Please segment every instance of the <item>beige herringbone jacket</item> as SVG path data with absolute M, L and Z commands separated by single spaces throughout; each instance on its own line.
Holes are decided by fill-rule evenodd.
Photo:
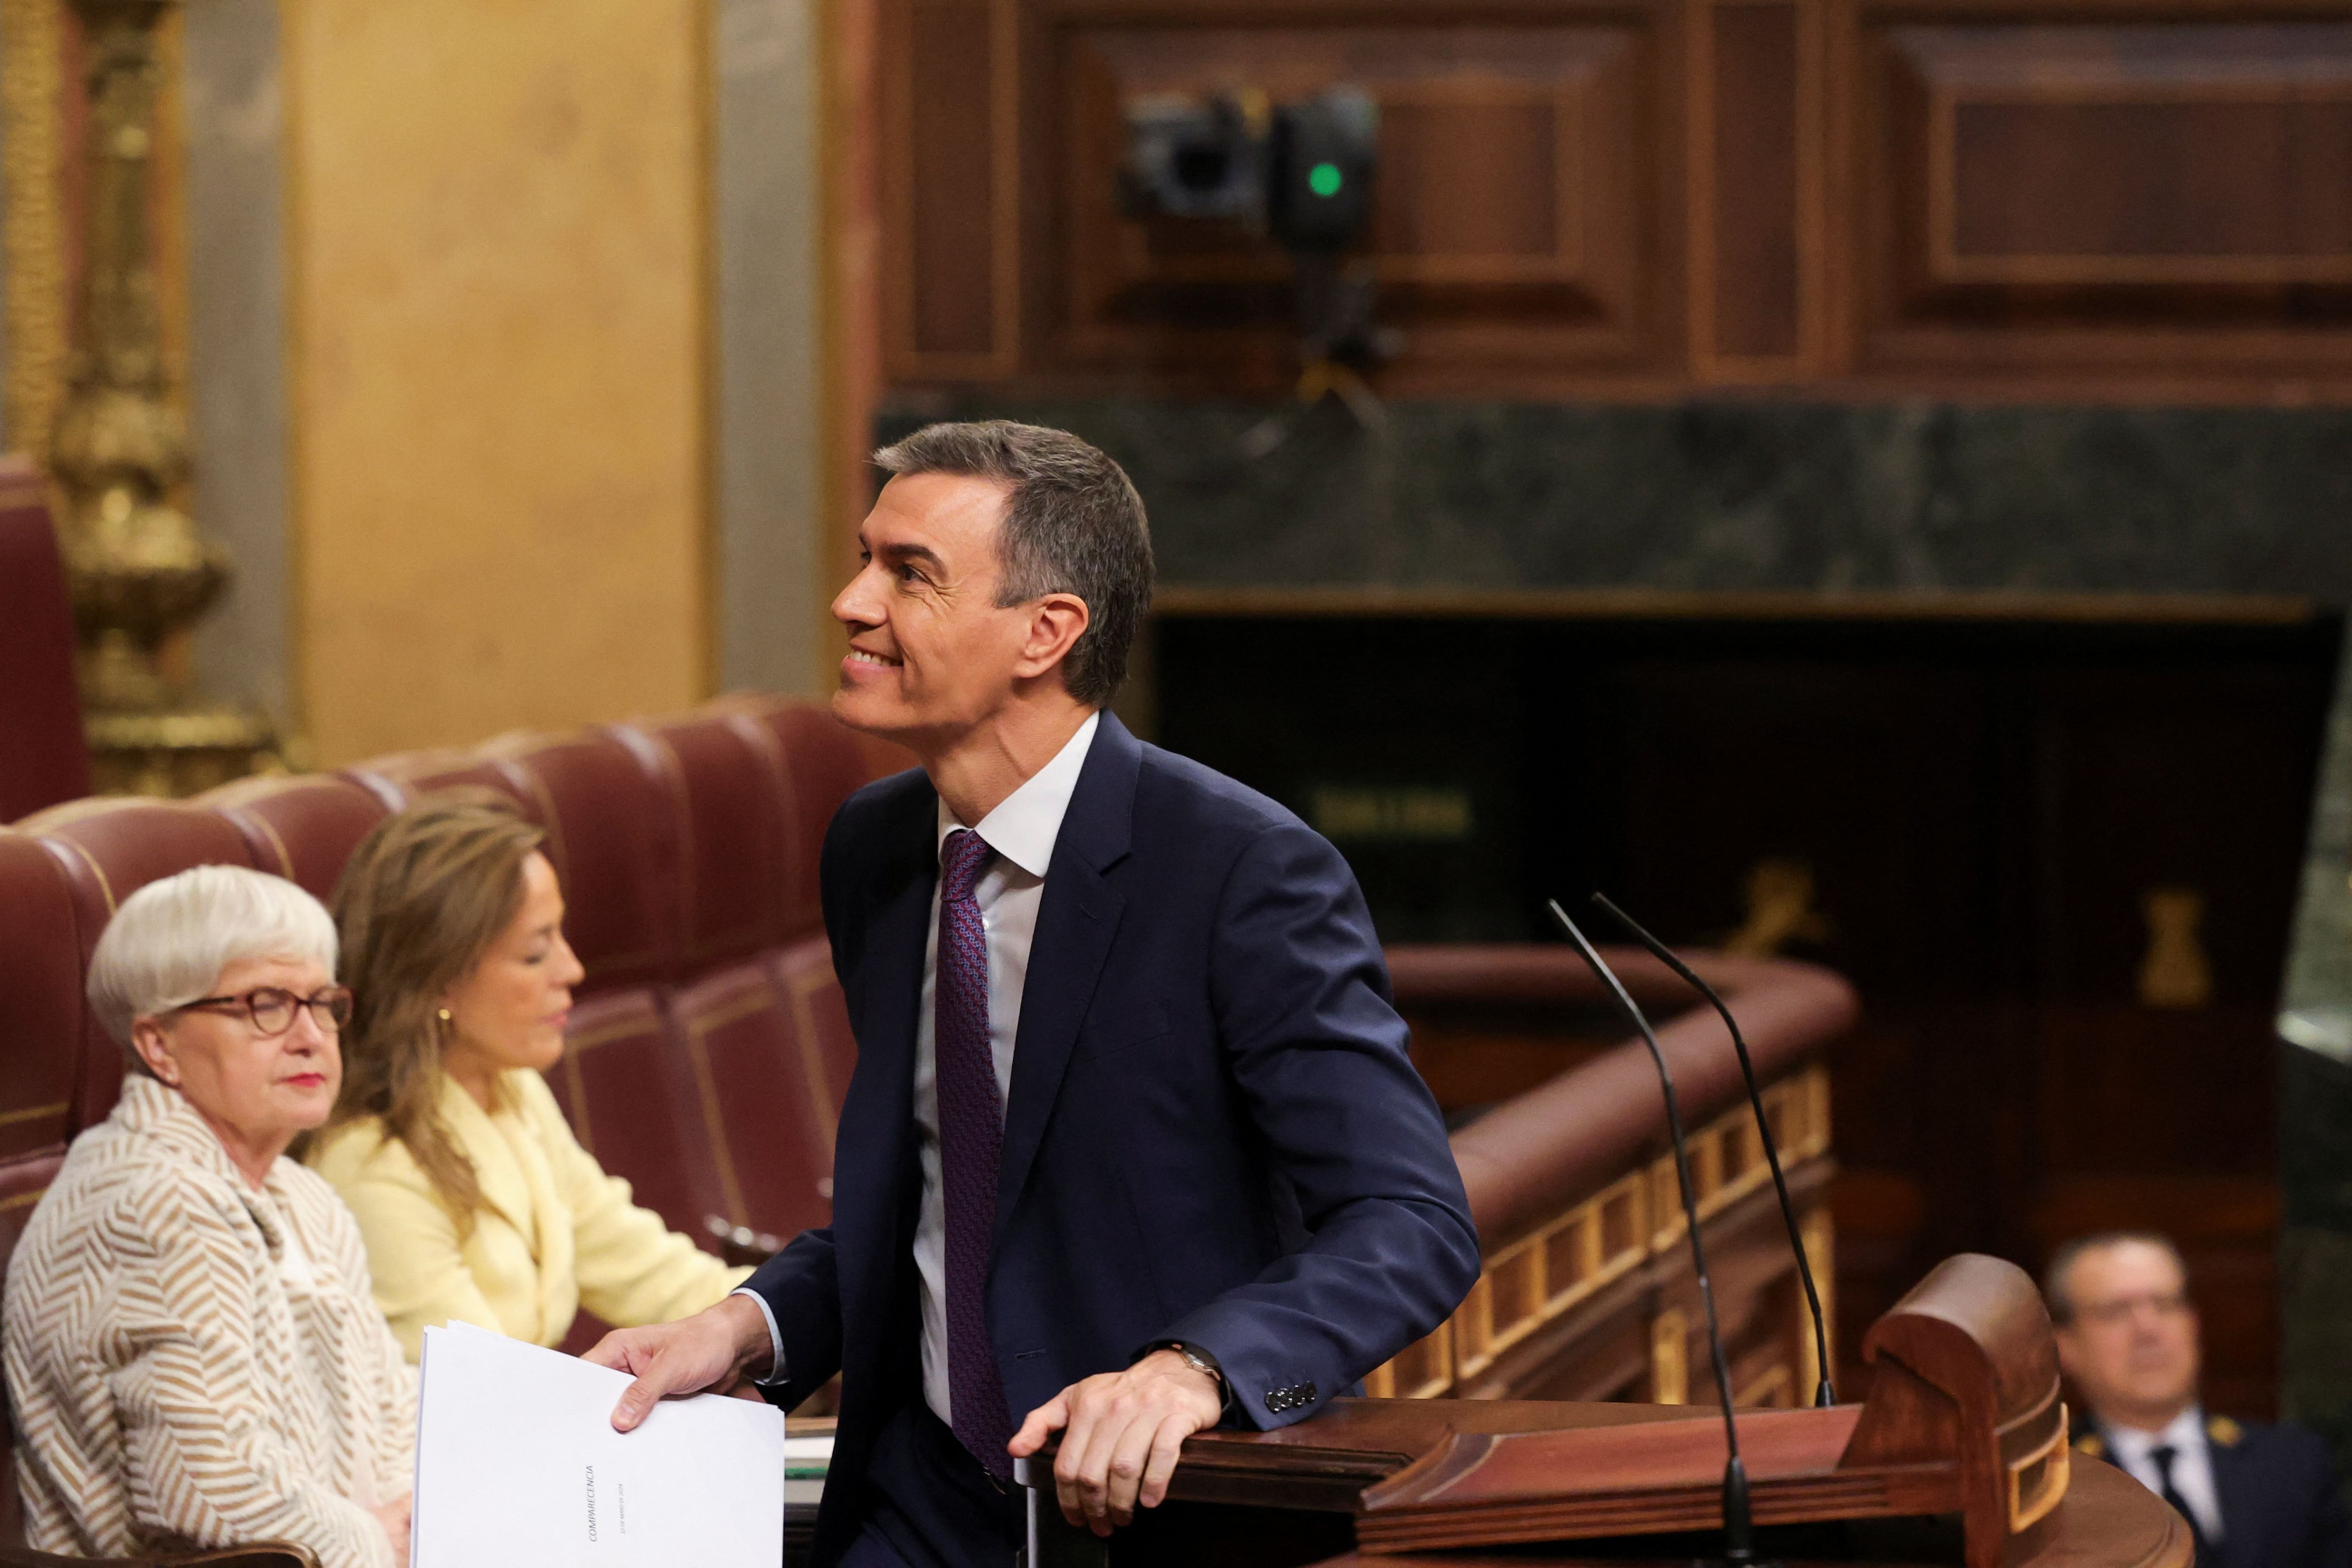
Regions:
M 317 1175 L 281 1157 L 258 1193 L 238 1174 L 215 1135 L 174 1089 L 134 1074 L 110 1119 L 78 1136 L 11 1259 L 0 1327 L 29 1542 L 37 1549 L 77 1555 L 127 1555 L 166 1545 L 221 1546 L 277 1539 L 309 1545 L 327 1568 L 389 1568 L 391 1545 L 366 1507 L 406 1494 L 412 1486 L 415 1379 L 373 1299 L 362 1236 L 349 1211 Z

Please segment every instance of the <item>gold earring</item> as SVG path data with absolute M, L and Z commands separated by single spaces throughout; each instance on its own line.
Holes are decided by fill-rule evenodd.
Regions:
M 437 1010 L 437 1019 L 442 1024 L 446 1025 L 453 1022 L 453 1017 L 450 1009 L 444 1008 Z

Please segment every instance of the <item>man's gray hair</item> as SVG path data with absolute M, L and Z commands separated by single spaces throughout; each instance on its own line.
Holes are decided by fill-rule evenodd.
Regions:
M 101 1024 L 143 1070 L 131 1046 L 133 1023 L 206 996 L 226 967 L 242 959 L 313 960 L 331 977 L 337 964 L 337 933 L 331 915 L 312 894 L 283 878 L 243 867 L 206 864 L 148 883 L 125 899 L 101 934 L 90 961 L 86 994 Z
M 1102 451 L 1066 432 L 1004 421 L 932 424 L 874 454 L 873 462 L 893 476 L 940 473 L 996 480 L 1010 486 L 1001 534 L 998 607 L 1008 608 L 1056 592 L 1073 593 L 1086 602 L 1090 621 L 1063 662 L 1064 678 L 1073 696 L 1093 706 L 1106 706 L 1124 679 L 1130 646 L 1150 604 L 1154 569 L 1143 502 L 1123 469 Z
M 2073 1320 L 2076 1310 L 2069 1293 L 2069 1276 L 2081 1259 L 2090 1253 L 2128 1244 L 2142 1244 L 2162 1250 L 2171 1258 L 2185 1284 L 2188 1275 L 2186 1261 L 2175 1242 L 2163 1233 L 2149 1230 L 2115 1229 L 2085 1236 L 2063 1243 L 2053 1253 L 2042 1279 L 2044 1300 L 2053 1324 L 2063 1327 Z

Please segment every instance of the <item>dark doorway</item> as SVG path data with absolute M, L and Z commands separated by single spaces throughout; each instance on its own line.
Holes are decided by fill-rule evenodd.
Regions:
M 1834 1055 L 1842 1350 L 1937 1257 L 1988 1250 L 2036 1268 L 2057 1241 L 2095 1228 L 2154 1225 L 2182 1241 L 2207 1320 L 2210 1406 L 2261 1417 L 2276 1403 L 2276 1002 L 2341 625 L 2336 616 L 2259 623 L 1906 620 L 1640 621 L 1184 616 L 1157 628 L 1158 738 L 1279 799 L 1331 835 L 1356 867 L 1387 941 L 1541 940 L 1540 900 L 1604 889 L 1671 941 L 1767 950 L 1829 964 L 1857 984 L 1865 1017 Z

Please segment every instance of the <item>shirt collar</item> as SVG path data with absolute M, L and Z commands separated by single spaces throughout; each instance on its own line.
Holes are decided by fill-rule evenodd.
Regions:
M 260 1190 L 254 1189 L 215 1133 L 181 1091 L 137 1071 L 128 1071 L 110 1121 L 127 1132 L 190 1162 L 218 1181 L 226 1183 L 252 1215 L 272 1248 L 281 1245 L 279 1206 L 289 1199 L 283 1174 L 291 1165 L 283 1155 L 273 1163 Z
M 2158 1447 L 2168 1447 L 2178 1453 L 2191 1451 L 2203 1444 L 2204 1422 L 2200 1406 L 2192 1403 L 2160 1431 L 2152 1433 L 2118 1426 L 2108 1428 L 2109 1438 L 2120 1455 L 2132 1459 L 2142 1458 Z
M 1098 709 L 1091 713 L 1056 755 L 1006 798 L 976 826 L 980 836 L 994 852 L 1032 875 L 1042 879 L 1046 874 L 1056 839 L 1101 716 Z M 942 798 L 938 804 L 937 841 L 942 848 L 948 833 L 961 827 Z

